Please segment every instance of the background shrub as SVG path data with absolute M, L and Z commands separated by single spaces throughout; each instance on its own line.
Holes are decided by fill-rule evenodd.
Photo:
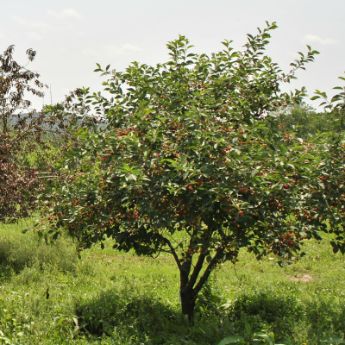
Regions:
M 25 234 L 18 232 L 8 231 L 11 233 L 0 232 L 0 276 L 3 276 L 12 272 L 18 273 L 27 267 L 31 267 L 36 265 L 42 270 L 48 267 L 53 267 L 64 272 L 72 272 L 75 270 L 78 256 L 74 244 L 69 240 L 62 238 L 52 244 L 47 244 L 41 240 L 34 234 Z

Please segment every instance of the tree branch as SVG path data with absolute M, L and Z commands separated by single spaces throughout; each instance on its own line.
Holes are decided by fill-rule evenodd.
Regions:
M 175 249 L 169 240 L 163 236 L 161 236 L 162 240 L 166 243 L 170 250 L 169 252 L 172 254 L 178 267 L 180 271 L 182 270 L 182 266 L 179 258 L 177 254 Z
M 196 295 L 200 291 L 204 284 L 207 280 L 210 274 L 214 268 L 217 264 L 223 252 L 223 247 L 219 247 L 217 250 L 215 255 L 211 260 L 205 271 L 195 287 L 194 291 Z
M 202 268 L 204 262 L 206 257 L 206 251 L 202 248 L 201 252 L 199 256 L 196 264 L 194 268 L 191 276 L 188 283 L 188 287 L 192 288 L 194 285 Z
M 209 230 L 205 235 L 203 239 L 203 243 L 201 249 L 201 251 L 189 281 L 188 285 L 191 289 L 193 287 L 195 283 L 202 268 L 208 251 L 210 239 L 211 239 L 213 231 Z

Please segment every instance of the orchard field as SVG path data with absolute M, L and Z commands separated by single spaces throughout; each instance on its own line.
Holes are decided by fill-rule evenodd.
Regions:
M 221 50 L 211 54 L 195 53 L 188 39 L 182 35 L 167 44 L 169 59 L 154 66 L 133 62 L 122 72 L 97 63 L 95 71 L 103 78 L 101 91 L 92 92 L 88 87 L 79 88 L 69 94 L 63 102 L 47 105 L 38 113 L 29 112 L 28 95 L 43 96 L 39 74 L 14 61 L 14 47 L 10 45 L 0 58 L 0 344 L 153 344 L 228 345 L 235 344 L 300 345 L 345 344 L 345 87 L 334 86 L 332 97 L 318 89 L 309 97 L 305 88 L 285 91 L 298 72 L 314 59 L 318 52 L 308 45 L 284 72 L 267 53 L 271 33 L 278 25 L 267 22 L 255 35 L 248 34 L 244 47 L 235 51 L 231 41 L 223 41 Z M 34 60 L 36 51 L 27 49 L 28 64 Z
M 38 242 L 34 235 L 20 233 L 32 222 L 20 221 L 18 225 L 2 225 L 0 232 L 1 273 L 0 322 L 1 335 L 0 340 L 2 344 L 196 344 L 217 344 L 225 337 L 233 336 L 231 344 L 272 344 L 263 334 L 272 338 L 274 333 L 276 343 L 291 344 L 343 344 L 345 324 L 345 263 L 342 254 L 334 255 L 327 240 L 319 244 L 315 241 L 306 243 L 305 248 L 307 255 L 294 264 L 281 268 L 272 256 L 258 262 L 249 253 L 241 252 L 239 262 L 235 264 L 227 263 L 217 269 L 201 295 L 194 326 L 190 327 L 180 315 L 178 293 L 178 276 L 171 258 L 163 254 L 157 259 L 138 257 L 133 253 L 121 254 L 108 247 L 104 249 L 97 247 L 84 251 L 80 259 L 76 255 L 74 244 L 64 238 L 51 246 Z

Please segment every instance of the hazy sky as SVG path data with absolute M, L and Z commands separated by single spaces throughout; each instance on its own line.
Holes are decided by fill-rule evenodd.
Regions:
M 28 48 L 37 50 L 37 57 L 31 68 L 40 73 L 43 81 L 51 86 L 54 103 L 61 100 L 68 91 L 81 86 L 90 86 L 94 89 L 100 88 L 101 79 L 93 71 L 96 62 L 103 64 L 110 64 L 117 69 L 123 69 L 133 60 L 152 64 L 164 61 L 167 56 L 165 46 L 167 41 L 175 38 L 180 34 L 186 35 L 198 51 L 212 52 L 220 48 L 220 42 L 225 39 L 233 39 L 235 47 L 240 47 L 244 42 L 246 33 L 255 33 L 257 27 L 264 25 L 265 21 L 277 21 L 279 28 L 274 33 L 268 52 L 284 69 L 308 43 L 321 52 L 316 61 L 305 71 L 300 72 L 296 86 L 305 85 L 311 91 L 317 88 L 328 90 L 337 83 L 337 76 L 342 75 L 345 70 L 345 0 L 215 0 L 211 1 L 203 0 L 100 0 L 96 1 L 86 0 L 0 0 L 0 50 L 3 51 L 10 44 L 16 44 L 16 57 L 23 62 L 24 51 Z M 45 104 L 50 102 L 49 92 L 45 99 Z M 43 104 L 41 100 L 35 103 L 38 108 Z

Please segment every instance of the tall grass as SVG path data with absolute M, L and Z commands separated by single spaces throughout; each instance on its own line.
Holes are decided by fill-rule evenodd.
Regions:
M 39 241 L 33 233 L 22 234 L 22 230 L 31 223 L 0 226 L 0 344 L 192 344 L 217 344 L 224 338 L 231 336 L 240 343 L 249 344 L 270 343 L 258 334 L 274 334 L 275 341 L 284 344 L 341 344 L 345 337 L 345 258 L 332 253 L 329 243 L 308 242 L 305 246 L 307 255 L 294 265 L 280 268 L 272 257 L 259 262 L 246 252 L 241 252 L 239 262 L 235 265 L 228 263 L 217 269 L 200 297 L 194 326 L 189 326 L 181 316 L 178 295 L 178 274 L 170 257 L 163 255 L 157 259 L 137 257 L 130 253 L 122 254 L 111 249 L 111 243 L 102 251 L 98 246 L 84 252 L 79 260 L 72 242 L 65 238 L 51 246 Z

